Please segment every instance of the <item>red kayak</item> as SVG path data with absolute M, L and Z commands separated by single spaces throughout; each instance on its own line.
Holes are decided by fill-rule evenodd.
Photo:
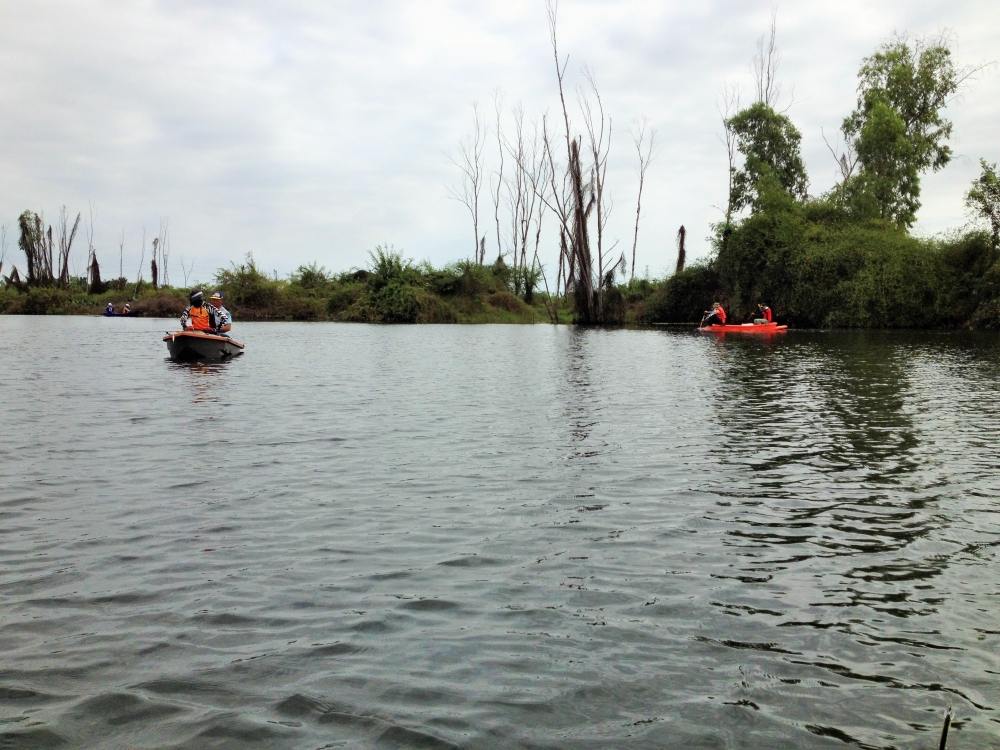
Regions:
M 771 322 L 769 323 L 758 323 L 728 324 L 724 325 L 714 324 L 698 328 L 699 331 L 719 333 L 762 334 L 770 334 L 783 332 L 787 331 L 787 325 Z

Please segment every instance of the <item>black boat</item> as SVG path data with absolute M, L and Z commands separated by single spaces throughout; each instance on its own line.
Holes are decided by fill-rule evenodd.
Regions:
M 242 354 L 245 347 L 244 343 L 224 335 L 219 335 L 202 331 L 190 330 L 167 332 L 163 339 L 167 346 L 170 358 L 176 361 L 216 361 L 225 360 Z

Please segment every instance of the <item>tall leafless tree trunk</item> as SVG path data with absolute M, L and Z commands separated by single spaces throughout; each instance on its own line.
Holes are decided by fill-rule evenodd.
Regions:
M 159 237 L 155 237 L 152 242 L 151 276 L 152 284 L 154 290 L 158 289 L 158 270 L 157 255 L 160 242 Z
M 593 98 L 596 105 L 598 118 L 596 124 L 594 118 L 594 109 L 588 98 L 582 96 L 580 104 L 589 141 L 592 170 L 590 194 L 593 198 L 597 233 L 596 242 L 598 273 L 598 278 L 603 278 L 605 273 L 604 258 L 604 235 L 606 223 L 611 211 L 611 205 L 605 193 L 606 176 L 611 137 L 611 119 L 605 115 L 603 104 L 595 79 L 591 71 L 585 70 L 585 76 L 590 86 Z M 598 309 L 602 307 L 603 284 L 598 285 Z
M 540 274 L 548 289 L 548 283 L 541 265 L 537 260 L 537 249 L 543 212 L 546 204 L 544 195 L 549 181 L 549 161 L 536 123 L 529 136 L 525 128 L 523 108 L 519 106 L 512 111 L 513 133 L 511 139 L 505 139 L 505 146 L 515 165 L 514 173 L 505 181 L 506 199 L 510 223 L 510 241 L 514 292 L 529 301 L 535 282 Z M 536 239 L 536 251 L 529 256 L 529 249 L 533 227 Z
M 182 255 L 180 259 L 182 272 L 184 279 L 184 287 L 187 288 L 189 284 L 189 280 L 192 272 L 193 272 L 194 260 L 191 261 L 190 265 L 185 265 L 184 260 Z
M 71 228 L 68 224 L 68 214 L 65 206 L 63 206 L 60 213 L 59 256 L 60 268 L 58 280 L 58 285 L 65 288 L 69 286 L 69 257 L 72 245 L 82 216 L 79 211 Z M 51 227 L 50 229 L 50 243 L 51 241 Z
M 496 135 L 499 166 L 495 174 L 496 182 L 490 181 L 491 198 L 493 202 L 497 245 L 497 262 L 501 261 L 504 255 L 501 237 L 500 215 L 501 191 L 504 184 L 504 169 L 505 165 L 502 120 L 502 98 L 498 90 L 494 94 L 494 107 L 496 123 Z
M 473 104 L 473 133 L 469 139 L 461 141 L 459 147 L 459 156 L 451 160 L 461 173 L 459 186 L 449 188 L 449 197 L 465 205 L 470 214 L 473 226 L 474 240 L 472 256 L 475 262 L 480 262 L 479 201 L 483 178 L 483 153 L 485 146 L 485 127 L 480 118 L 478 105 Z
M 145 249 L 146 231 L 144 227 L 143 232 L 140 259 L 138 264 L 138 268 L 136 281 L 133 293 L 132 295 L 133 299 L 137 297 L 140 291 L 143 278 L 143 265 L 145 257 Z
M 87 281 L 88 293 L 93 294 L 102 292 L 101 287 L 100 271 L 96 256 L 96 249 L 94 245 L 94 215 L 93 204 L 89 203 L 88 223 L 87 228 L 88 250 Z
M 733 215 L 735 210 L 734 187 L 734 180 L 736 173 L 736 164 L 738 151 L 736 134 L 731 125 L 731 120 L 739 110 L 740 102 L 739 89 L 726 85 L 723 90 L 722 102 L 719 109 L 723 127 L 724 142 L 727 153 L 727 180 L 726 203 L 721 241 L 725 244 L 731 231 Z
M 161 219 L 158 237 L 159 261 L 159 271 L 160 283 L 163 287 L 169 285 L 168 267 L 169 247 L 168 219 Z
M 550 140 L 542 127 L 551 167 L 552 196 L 554 209 L 562 225 L 563 237 L 569 254 L 566 292 L 572 292 L 577 318 L 581 323 L 593 323 L 598 319 L 594 296 L 594 281 L 587 223 L 593 201 L 586 188 L 580 156 L 580 141 L 572 136 L 565 99 L 564 81 L 565 71 L 568 60 L 560 62 L 557 38 L 557 0 L 547 0 L 546 4 L 552 48 L 564 125 L 564 133 L 567 149 L 567 159 L 563 185 L 568 191 L 568 202 L 565 191 L 559 188 L 556 181 L 556 171 Z
M 100 268 L 95 253 L 91 254 L 90 264 L 88 270 L 88 294 L 99 294 L 103 292 L 104 288 L 100 273 Z
M 756 96 L 757 101 L 773 108 L 780 93 L 780 88 L 777 83 L 777 72 L 780 59 L 776 48 L 776 11 L 772 11 L 769 33 L 766 44 L 764 35 L 759 38 L 757 44 L 757 51 L 753 62 Z
M 651 129 L 648 132 L 648 142 L 646 141 L 647 133 L 645 123 L 641 123 L 638 132 L 634 137 L 634 142 L 639 162 L 639 180 L 631 262 L 630 279 L 634 279 L 635 273 L 635 265 L 641 208 L 641 201 L 646 172 L 652 159 L 655 142 L 655 130 Z
M 686 231 L 684 225 L 681 225 L 677 233 L 678 255 L 675 271 L 675 275 L 680 273 L 684 270 L 686 258 L 686 251 L 685 247 Z
M 5 224 L 0 224 L 0 278 L 2 278 L 4 262 L 7 249 L 7 228 Z

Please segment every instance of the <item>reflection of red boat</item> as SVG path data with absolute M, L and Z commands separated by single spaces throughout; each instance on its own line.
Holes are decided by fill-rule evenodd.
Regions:
M 787 325 L 772 322 L 768 323 L 755 323 L 733 324 L 720 325 L 716 324 L 705 326 L 698 329 L 700 331 L 720 333 L 763 334 L 770 334 L 783 332 L 787 331 Z
M 243 343 L 224 335 L 218 335 L 192 330 L 169 332 L 162 338 L 167 344 L 170 358 L 176 361 L 222 360 L 242 354 L 245 347 Z

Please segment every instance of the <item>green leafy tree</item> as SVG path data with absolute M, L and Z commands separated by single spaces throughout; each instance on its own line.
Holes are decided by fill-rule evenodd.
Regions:
M 735 211 L 747 207 L 756 208 L 760 195 L 760 181 L 765 174 L 772 176 L 781 187 L 796 199 L 805 199 L 808 181 L 800 151 L 801 134 L 787 116 L 778 113 L 765 103 L 759 101 L 726 120 L 726 127 L 735 135 L 737 149 L 744 155 L 743 169 L 733 169 L 731 204 Z
M 966 195 L 966 205 L 976 214 L 989 222 L 994 247 L 1000 248 L 1000 178 L 997 173 L 997 165 L 987 163 L 984 159 L 980 159 L 981 173 L 979 177 L 973 181 L 972 186 Z
M 901 228 L 911 224 L 919 207 L 919 168 L 913 140 L 908 135 L 904 119 L 883 101 L 876 101 L 861 128 L 856 145 L 858 160 L 864 166 L 859 173 L 843 183 L 839 189 L 841 196 L 853 215 L 859 218 L 882 219 Z
M 850 198 L 848 203 L 864 215 L 875 214 L 901 227 L 912 226 L 919 204 L 919 174 L 927 170 L 939 170 L 950 161 L 951 151 L 947 143 L 953 124 L 943 117 L 943 111 L 949 98 L 970 73 L 956 71 L 950 50 L 942 39 L 933 43 L 900 39 L 885 44 L 873 55 L 865 59 L 859 72 L 857 108 L 843 121 L 842 131 L 857 153 L 861 171 L 844 182 L 843 193 Z

